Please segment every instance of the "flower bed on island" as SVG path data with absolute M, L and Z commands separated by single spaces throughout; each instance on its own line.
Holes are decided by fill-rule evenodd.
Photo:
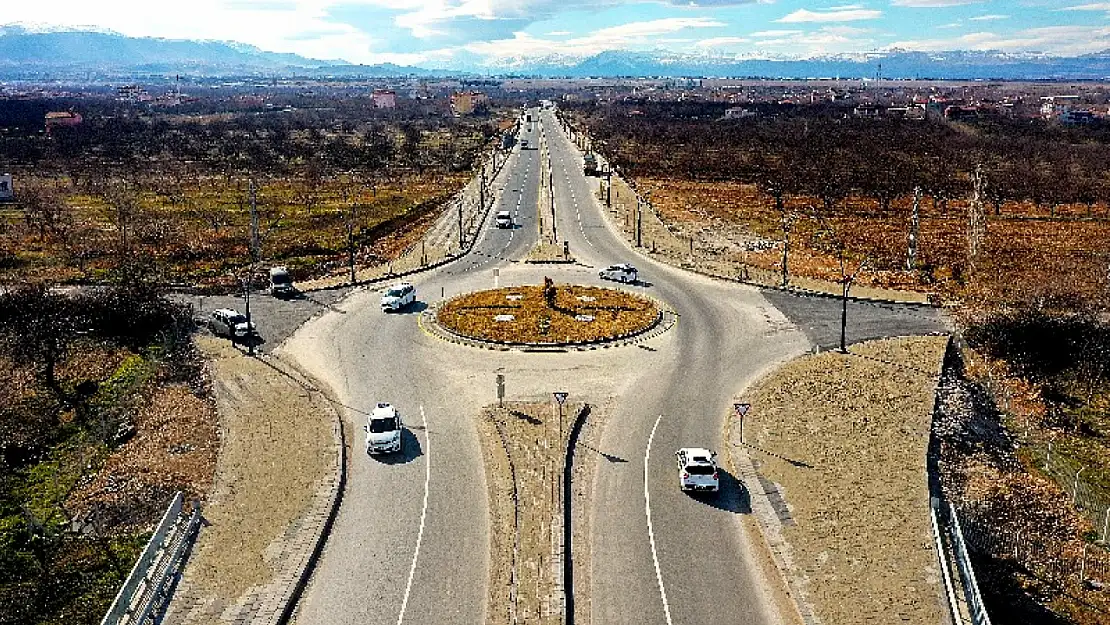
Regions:
M 467 338 L 511 344 L 534 345 L 569 344 L 600 342 L 628 337 L 648 330 L 658 322 L 661 312 L 659 305 L 651 299 L 620 290 L 599 287 L 572 285 L 550 285 L 546 286 L 516 286 L 461 295 L 448 301 L 439 308 L 436 315 L 437 322 L 448 331 Z

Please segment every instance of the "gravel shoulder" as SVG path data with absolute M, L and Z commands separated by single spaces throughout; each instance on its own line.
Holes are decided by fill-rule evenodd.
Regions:
M 208 360 L 218 408 L 220 443 L 214 491 L 203 511 L 204 523 L 165 622 L 169 624 L 231 622 L 246 615 L 253 622 L 270 622 L 275 615 L 261 613 L 278 606 L 290 575 L 289 568 L 302 560 L 307 532 L 298 532 L 333 479 L 336 453 L 333 434 L 334 414 L 325 397 L 306 388 L 307 381 L 281 360 L 270 357 L 251 358 L 225 341 L 200 335 L 196 342 Z
M 876 341 L 852 346 L 847 354 L 830 352 L 798 358 L 770 374 L 737 400 L 753 404 L 743 424 L 743 444 L 737 446 L 741 424 L 734 418 L 730 426 L 735 453 L 751 456 L 762 481 L 748 489 L 766 492 L 775 511 L 772 532 L 785 538 L 787 554 L 778 554 L 804 611 L 824 625 L 853 625 L 870 622 L 933 625 L 942 621 L 942 593 L 929 523 L 926 454 L 935 391 L 947 337 L 915 337 Z
M 486 623 L 562 623 L 562 564 L 561 556 L 562 474 L 567 438 L 581 404 L 565 406 L 562 419 L 552 402 L 509 402 L 503 408 L 489 407 L 483 411 L 479 424 L 489 492 L 491 525 L 490 595 Z

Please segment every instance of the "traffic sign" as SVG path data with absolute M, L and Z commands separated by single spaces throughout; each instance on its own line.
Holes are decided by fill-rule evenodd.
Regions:
M 568 392 L 554 392 L 554 396 L 559 405 L 562 406 L 566 400 L 568 396 Z
M 737 413 L 740 417 L 744 417 L 750 409 L 751 405 L 750 403 L 735 403 L 734 407 Z

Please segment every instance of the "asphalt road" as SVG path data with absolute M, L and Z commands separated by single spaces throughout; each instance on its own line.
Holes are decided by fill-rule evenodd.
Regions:
M 494 400 L 494 376 L 505 374 L 509 400 L 549 400 L 551 391 L 566 390 L 575 399 L 605 406 L 608 417 L 599 448 L 611 461 L 598 463 L 592 505 L 593 525 L 590 548 L 590 620 L 594 623 L 780 623 L 751 560 L 752 547 L 739 522 L 748 509 L 745 489 L 724 471 L 722 493 L 715 497 L 691 497 L 679 492 L 673 452 L 684 445 L 723 449 L 723 425 L 733 397 L 763 372 L 828 340 L 832 300 L 792 299 L 683 272 L 635 253 L 618 235 L 591 194 L 599 180 L 582 176 L 581 158 L 546 110 L 534 132 L 544 132 L 551 146 L 559 235 L 567 240 L 578 264 L 536 266 L 520 262 L 535 243 L 539 151 L 518 149 L 501 175 L 506 188 L 494 210 L 514 210 L 518 228 L 493 229 L 491 215 L 470 257 L 412 278 L 422 303 L 499 284 L 538 284 L 546 274 L 560 282 L 600 284 L 597 269 L 616 262 L 631 262 L 641 269 L 641 283 L 627 287 L 664 300 L 681 319 L 673 329 L 639 346 L 568 353 L 492 352 L 445 343 L 422 332 L 415 320 L 424 303 L 397 315 L 378 310 L 378 290 L 359 289 L 295 333 L 282 348 L 332 387 L 344 405 L 352 453 L 343 504 L 321 561 L 301 602 L 296 623 L 484 623 L 487 619 L 488 517 L 484 471 L 473 418 Z M 378 400 L 397 404 L 409 426 L 402 458 L 367 458 L 360 424 Z M 849 337 L 920 333 L 930 312 L 871 308 L 862 309 Z

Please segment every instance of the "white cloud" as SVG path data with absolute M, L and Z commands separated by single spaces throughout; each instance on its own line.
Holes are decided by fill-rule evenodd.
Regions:
M 569 31 L 552 31 L 545 34 L 548 36 L 567 36 L 573 34 Z
M 846 7 L 838 7 L 834 9 L 816 12 L 803 9 L 797 10 L 775 21 L 781 23 L 815 23 L 844 22 L 876 19 L 882 16 L 882 11 L 860 8 L 856 4 Z
M 572 56 L 585 56 L 609 50 L 651 46 L 659 41 L 660 37 L 688 29 L 717 28 L 728 26 L 724 22 L 704 17 L 668 18 L 629 23 L 600 29 L 581 37 L 558 41 L 533 36 L 523 32 L 515 32 L 513 38 L 473 43 L 463 46 L 466 51 L 486 57 L 513 58 L 558 54 Z
M 1074 26 L 1049 26 L 1022 30 L 1005 36 L 990 32 L 976 32 L 950 38 L 900 41 L 889 44 L 886 49 L 896 48 L 929 51 L 971 50 L 986 51 L 997 50 L 1007 52 L 1041 52 L 1067 56 L 1091 53 L 1110 48 L 1110 27 Z
M 739 37 L 716 37 L 704 39 L 692 44 L 696 47 L 704 49 L 733 47 L 742 44 L 750 43 L 750 39 Z
M 770 52 L 783 57 L 801 57 L 850 52 L 854 52 L 873 46 L 876 42 L 862 35 L 872 31 L 867 29 L 839 26 L 828 26 L 812 32 L 796 31 L 782 31 L 788 34 L 775 38 L 758 40 L 753 43 L 764 52 Z
M 1058 10 L 1065 11 L 1105 11 L 1110 12 L 1110 3 L 1105 2 L 1103 3 L 1096 3 L 1066 7 Z
M 992 14 L 988 14 L 986 15 L 977 16 L 969 18 L 969 21 L 992 21 L 1005 20 L 1010 18 L 1010 15 Z
M 159 3 L 155 11 L 146 0 L 115 0 L 108 2 L 88 2 L 81 0 L 58 0 L 48 5 L 30 2 L 5 3 L 2 19 L 9 23 L 48 23 L 55 27 L 74 28 L 90 25 L 135 37 L 236 41 L 253 45 L 268 51 L 291 52 L 327 59 L 368 60 L 373 41 L 372 36 L 352 26 L 334 22 L 328 18 L 327 8 L 338 0 L 286 0 L 251 2 L 247 0 L 192 0 L 187 3 Z
M 960 6 L 978 3 L 984 0 L 892 0 L 892 5 L 899 6 L 921 8 L 934 8 Z
M 750 36 L 756 38 L 767 38 L 788 36 L 802 33 L 804 31 L 798 30 L 767 30 L 763 31 L 759 31 L 751 33 Z

